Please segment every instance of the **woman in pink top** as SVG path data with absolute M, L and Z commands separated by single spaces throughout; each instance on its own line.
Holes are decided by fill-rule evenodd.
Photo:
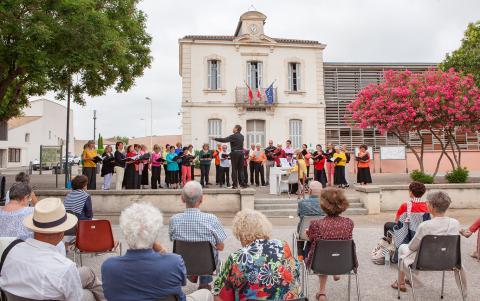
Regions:
M 151 188 L 153 189 L 157 189 L 157 187 L 162 188 L 161 183 L 161 164 L 162 166 L 164 161 L 163 154 L 161 147 L 157 144 L 155 144 L 153 148 L 153 152 L 152 152 L 150 160 L 151 164 L 150 163 L 151 169 Z

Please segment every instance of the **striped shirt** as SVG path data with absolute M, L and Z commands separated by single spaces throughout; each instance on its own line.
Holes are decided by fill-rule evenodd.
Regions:
M 176 214 L 171 218 L 169 226 L 169 235 L 171 241 L 177 240 L 193 242 L 208 241 L 214 246 L 219 243 L 223 242 L 227 238 L 223 227 L 215 215 L 202 212 L 197 208 L 188 208 L 182 213 Z
M 64 204 L 66 211 L 70 212 L 74 214 L 81 220 L 92 219 L 93 215 L 93 211 L 92 207 L 91 198 L 89 194 L 81 189 L 77 189 L 79 190 L 74 190 L 68 194 L 65 198 Z

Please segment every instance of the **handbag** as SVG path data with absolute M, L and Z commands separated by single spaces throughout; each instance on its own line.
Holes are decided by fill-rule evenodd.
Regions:
M 382 237 L 377 244 L 377 246 L 372 250 L 371 255 L 371 259 L 374 264 L 380 265 L 384 265 L 385 263 L 385 257 L 388 251 L 389 254 L 390 252 L 390 258 L 393 253 L 394 253 L 395 249 L 395 247 L 391 239 L 390 239 L 386 237 Z

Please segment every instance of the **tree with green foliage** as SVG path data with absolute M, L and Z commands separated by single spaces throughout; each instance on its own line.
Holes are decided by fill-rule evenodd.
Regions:
M 98 141 L 98 146 L 97 146 L 99 150 L 103 150 L 104 149 L 104 145 L 103 138 L 101 135 L 102 134 L 99 134 Z
M 480 88 L 480 21 L 478 21 L 468 25 L 463 37 L 461 46 L 450 54 L 447 54 L 445 60 L 440 64 L 440 68 L 445 71 L 451 68 L 466 74 L 472 74 L 475 80 L 476 85 Z
M 123 136 L 115 136 L 110 139 L 111 140 L 117 142 L 119 141 L 124 143 L 124 145 L 128 145 L 129 139 L 129 138 L 125 136 L 121 137 Z
M 146 15 L 137 8 L 138 0 L 51 0 L 43 1 L 21 0 L 1 0 L 0 5 L 0 122 L 20 115 L 23 108 L 28 106 L 28 97 L 43 95 L 49 91 L 55 92 L 57 99 L 65 99 L 66 92 L 70 90 L 74 102 L 84 105 L 86 95 L 93 97 L 102 95 L 113 86 L 117 92 L 128 91 L 134 84 L 135 79 L 143 75 L 144 69 L 150 66 L 152 59 L 150 52 L 151 37 L 146 33 Z

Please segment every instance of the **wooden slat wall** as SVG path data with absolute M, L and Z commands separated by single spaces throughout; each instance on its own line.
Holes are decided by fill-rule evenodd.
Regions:
M 359 129 L 353 128 L 346 124 L 345 119 L 350 117 L 346 108 L 349 103 L 353 101 L 358 93 L 370 83 L 378 83 L 382 80 L 384 71 L 389 70 L 409 70 L 413 72 L 421 72 L 436 66 L 432 64 L 358 64 L 336 63 L 324 63 L 324 77 L 326 108 L 325 112 L 326 124 L 326 143 L 345 144 L 351 149 L 363 143 L 373 147 L 377 151 L 379 147 L 385 145 L 402 145 L 399 139 L 390 134 L 383 135 L 378 131 L 371 129 Z M 461 133 L 459 132 L 455 134 L 462 149 L 475 150 L 480 149 L 480 137 L 479 133 Z M 440 150 L 440 145 L 435 140 L 431 133 L 427 132 L 422 132 L 422 136 L 426 139 L 426 150 Z M 416 147 L 420 147 L 420 139 L 416 133 L 410 133 L 408 136 L 409 142 Z

